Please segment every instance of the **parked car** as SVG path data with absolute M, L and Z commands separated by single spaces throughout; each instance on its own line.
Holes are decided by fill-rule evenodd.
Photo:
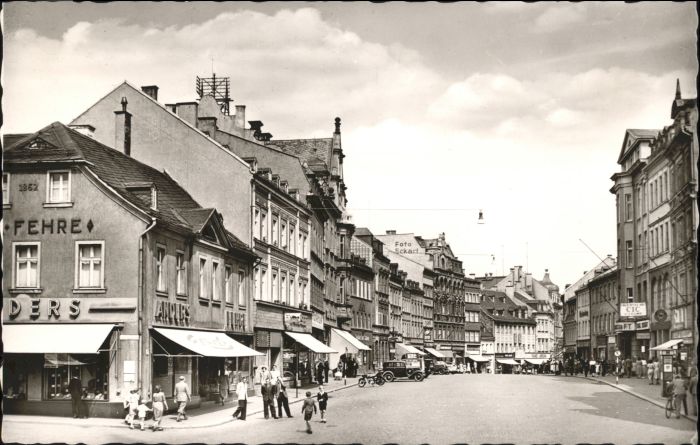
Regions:
M 450 374 L 454 374 L 458 373 L 458 367 L 455 363 L 451 363 L 447 365 L 447 369 Z
M 406 362 L 400 360 L 384 361 L 382 368 L 382 375 L 387 382 L 391 382 L 398 378 L 406 378 L 421 382 L 426 376 L 420 367 L 408 366 Z
M 443 361 L 435 361 L 432 366 L 431 372 L 434 374 L 448 374 L 449 372 L 447 364 Z

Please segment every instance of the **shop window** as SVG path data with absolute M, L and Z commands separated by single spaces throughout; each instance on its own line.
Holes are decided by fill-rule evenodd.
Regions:
M 76 281 L 78 289 L 89 288 L 104 288 L 104 242 L 77 242 L 77 252 L 76 273 L 77 277 Z
M 156 248 L 156 271 L 156 290 L 162 292 L 167 292 L 167 287 L 166 272 L 165 267 L 166 251 L 165 247 L 158 245 Z
M 3 397 L 7 399 L 27 399 L 27 384 L 30 367 L 29 366 L 29 361 L 24 358 L 5 356 L 3 367 Z
M 15 268 L 14 266 L 15 278 L 14 283 L 16 288 L 39 288 L 40 284 L 40 243 L 37 242 L 33 243 L 13 243 L 14 250 Z
M 79 379 L 83 392 L 83 398 L 87 400 L 108 400 L 108 383 L 109 357 L 107 350 L 98 354 L 44 354 L 44 399 L 49 400 L 70 399 L 69 386 L 71 379 L 75 378 Z
M 70 171 L 54 171 L 47 173 L 47 180 L 48 184 L 47 191 L 47 203 L 69 203 L 71 198 L 70 193 Z
M 169 367 L 168 364 L 168 357 L 164 356 L 155 356 L 154 358 L 153 371 L 154 377 L 163 377 L 168 376 Z

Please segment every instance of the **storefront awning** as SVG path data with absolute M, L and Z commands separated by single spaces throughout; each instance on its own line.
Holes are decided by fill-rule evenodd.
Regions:
M 467 358 L 468 358 L 476 362 L 487 362 L 491 360 L 480 355 L 468 355 L 464 357 Z
M 528 358 L 524 360 L 530 363 L 530 364 L 537 365 L 542 365 L 546 360 L 546 359 Z
M 445 356 L 443 355 L 438 351 L 432 348 L 427 348 L 426 346 L 425 351 L 427 352 L 436 358 L 445 358 Z
M 346 347 L 350 346 L 349 351 L 350 352 L 355 354 L 357 351 L 364 350 L 368 351 L 372 349 L 356 338 L 349 332 L 338 329 L 333 328 L 332 331 L 331 343 L 336 347 L 340 347 L 343 349 Z M 337 336 L 334 340 L 333 336 Z M 339 342 L 336 340 L 340 340 Z
M 327 346 L 309 334 L 289 332 L 284 333 L 313 352 L 318 353 L 337 353 L 338 351 Z
M 501 364 L 510 365 L 519 365 L 521 364 L 512 359 L 497 359 L 497 362 Z
M 454 358 L 454 356 L 453 351 L 449 350 L 440 350 L 439 352 L 446 358 Z
M 104 341 L 114 328 L 115 324 L 20 324 L 16 325 L 4 324 L 3 332 L 4 353 L 40 353 L 93 354 L 97 353 Z
M 398 356 L 400 356 L 404 354 L 415 354 L 423 356 L 427 354 L 417 349 L 416 347 L 402 343 L 397 343 L 396 346 L 397 352 L 399 352 Z
M 683 340 L 681 339 L 673 339 L 661 344 L 654 347 L 650 348 L 650 350 L 670 350 L 672 349 L 679 344 L 683 342 Z
M 192 330 L 185 330 L 161 328 L 154 328 L 155 331 L 172 341 L 196 353 L 206 357 L 247 357 L 264 355 L 236 341 L 224 333 L 220 332 L 216 332 Z

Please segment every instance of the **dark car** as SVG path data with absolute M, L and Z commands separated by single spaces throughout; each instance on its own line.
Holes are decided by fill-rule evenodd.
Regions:
M 451 372 L 449 372 L 447 364 L 443 361 L 437 361 L 432 365 L 431 372 L 434 374 L 448 374 Z
M 400 360 L 394 360 L 392 361 L 387 361 L 383 363 L 382 374 L 386 381 L 391 382 L 397 378 L 406 378 L 421 382 L 426 377 L 420 367 L 410 366 L 405 362 Z

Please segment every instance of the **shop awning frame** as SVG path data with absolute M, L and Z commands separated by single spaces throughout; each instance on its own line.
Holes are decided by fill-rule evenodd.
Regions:
M 409 345 L 402 343 L 396 343 L 396 348 L 397 350 L 401 349 L 406 352 L 403 352 L 405 353 L 416 354 L 421 356 L 425 356 L 427 354 L 417 349 L 415 346 Z
M 673 349 L 681 343 L 683 343 L 683 339 L 673 339 L 666 342 L 651 348 L 649 349 L 652 350 L 656 351 L 665 350 L 671 350 Z
M 516 366 L 517 366 L 521 364 L 512 359 L 501 359 L 497 358 L 496 360 L 498 363 L 507 365 Z
M 538 358 L 526 358 L 524 360 L 531 364 L 536 365 L 541 365 L 548 360 L 544 359 Z
M 313 352 L 323 354 L 335 354 L 339 352 L 324 344 L 309 334 L 304 333 L 288 332 L 285 331 L 286 336 L 287 335 L 298 343 L 304 346 Z
M 96 354 L 102 351 L 108 351 L 112 349 L 100 349 L 106 339 L 117 325 L 113 324 L 80 324 L 76 323 L 66 324 L 3 324 L 3 335 L 4 353 L 22 353 L 49 354 L 53 353 L 70 354 Z
M 188 350 L 205 357 L 243 357 L 262 356 L 263 354 L 238 342 L 222 332 L 217 332 L 197 330 L 174 329 L 157 327 L 152 329 L 157 333 L 180 345 Z
M 476 362 L 488 362 L 491 360 L 480 355 L 466 355 L 465 358 L 468 358 Z
M 341 330 L 340 329 L 332 328 L 332 334 L 336 334 L 345 342 L 349 344 L 354 347 L 357 351 L 364 350 L 368 351 L 372 349 L 371 348 L 352 335 L 350 332 Z
M 440 354 L 443 355 L 444 358 L 455 358 L 455 355 L 453 351 L 451 350 L 439 350 Z

